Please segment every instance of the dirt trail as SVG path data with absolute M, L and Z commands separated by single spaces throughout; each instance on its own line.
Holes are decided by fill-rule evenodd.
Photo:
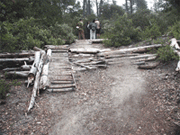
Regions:
M 73 93 L 58 94 L 54 96 L 49 97 L 49 101 L 53 112 L 57 113 L 61 112 L 59 119 L 56 119 L 56 123 L 51 129 L 49 133 L 51 135 L 55 135 L 59 134 L 66 135 L 90 135 L 94 134 L 105 135 L 122 134 L 126 134 L 130 133 L 134 134 L 140 129 L 136 122 L 141 109 L 139 103 L 142 97 L 146 92 L 146 82 L 142 72 L 138 70 L 136 66 L 131 64 L 131 61 L 127 58 L 123 59 L 121 64 L 110 66 L 106 70 L 100 69 L 92 71 L 80 72 L 78 74 L 80 77 L 77 83 L 79 89 Z M 88 45 L 76 44 L 71 47 L 83 47 L 102 48 L 102 45 Z

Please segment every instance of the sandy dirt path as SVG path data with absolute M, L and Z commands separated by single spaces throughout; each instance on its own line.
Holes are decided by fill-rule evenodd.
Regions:
M 49 99 L 51 107 L 54 113 L 61 112 L 61 116 L 56 120 L 56 124 L 52 127 L 49 133 L 51 135 L 55 135 L 59 134 L 64 135 L 93 135 L 97 134 L 101 135 L 124 134 L 135 133 L 141 128 L 137 124 L 137 116 L 140 112 L 140 107 L 139 103 L 142 97 L 146 92 L 146 82 L 141 71 L 137 69 L 136 66 L 131 64 L 130 60 L 127 57 L 126 59 L 122 59 L 122 63 L 120 64 L 110 66 L 106 69 L 100 69 L 92 71 L 79 72 L 78 74 L 80 77 L 77 83 L 78 87 L 78 91 L 74 92 L 75 93 L 57 94 L 60 96 L 54 96 Z M 82 47 L 102 48 L 102 45 L 87 45 L 78 44 L 71 46 L 75 48 Z

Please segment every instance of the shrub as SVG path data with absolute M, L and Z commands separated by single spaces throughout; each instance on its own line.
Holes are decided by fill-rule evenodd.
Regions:
M 173 60 L 178 60 L 179 59 L 178 55 L 174 53 L 173 49 L 168 45 L 167 45 L 163 47 L 161 47 L 157 50 L 158 60 L 162 61 L 163 62 L 167 62 Z
M 75 37 L 73 33 L 73 29 L 66 24 L 60 24 L 56 23 L 54 26 L 50 26 L 50 29 L 54 38 L 55 38 L 59 41 L 56 41 L 62 43 L 60 44 L 68 43 L 72 43 L 75 39 Z
M 159 26 L 155 23 L 147 27 L 143 33 L 142 34 L 144 35 L 141 35 L 145 38 L 148 38 L 155 39 L 160 36 L 161 36 L 161 34 Z
M 141 40 L 140 33 L 140 29 L 138 28 L 134 28 L 132 24 L 132 20 L 127 18 L 127 17 L 125 14 L 124 16 L 120 16 L 118 20 L 117 22 L 116 20 L 114 27 L 110 28 L 111 29 L 107 32 L 106 33 L 105 37 L 109 40 L 104 42 L 106 46 L 111 46 L 116 47 L 124 45 L 127 45 L 131 43 L 132 42 L 136 42 Z
M 169 32 L 169 34 L 173 36 L 177 39 L 180 39 L 180 21 L 174 24 L 174 25 L 169 27 L 170 34 Z
M 0 80 L 0 99 L 5 99 L 7 91 L 8 93 L 10 86 L 10 85 L 5 82 L 5 80 Z

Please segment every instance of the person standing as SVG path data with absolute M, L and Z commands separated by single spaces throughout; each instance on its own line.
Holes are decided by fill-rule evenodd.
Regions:
M 78 37 L 80 41 L 81 37 L 81 35 L 83 39 L 85 39 L 83 27 L 83 23 L 82 19 L 80 19 L 76 27 L 78 30 Z
M 101 31 L 100 21 L 96 18 L 95 22 L 97 26 L 96 32 L 97 38 L 100 38 L 100 29 Z
M 90 39 L 96 39 L 96 32 L 97 26 L 95 22 L 95 18 L 92 23 L 89 24 L 90 34 Z

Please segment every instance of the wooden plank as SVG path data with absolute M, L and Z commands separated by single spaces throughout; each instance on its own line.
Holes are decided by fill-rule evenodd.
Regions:
M 76 89 L 74 88 L 67 88 L 63 89 L 47 89 L 47 91 L 52 92 L 65 92 L 74 91 Z
M 53 53 L 67 53 L 69 51 L 67 50 L 52 50 Z
M 75 87 L 75 84 L 67 84 L 61 85 L 63 84 L 59 85 L 50 85 L 48 89 L 57 89 L 68 88 Z
M 58 76 L 49 76 L 49 79 L 52 81 L 73 81 L 72 77 L 68 77 Z
M 68 49 L 69 47 L 69 45 L 45 45 L 46 48 L 53 49 Z
M 73 84 L 73 81 L 51 81 L 51 84 Z

